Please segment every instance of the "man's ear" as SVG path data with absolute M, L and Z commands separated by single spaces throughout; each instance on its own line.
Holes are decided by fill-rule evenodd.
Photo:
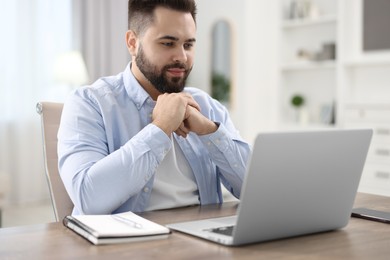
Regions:
M 126 33 L 126 43 L 128 50 L 131 55 L 132 56 L 136 56 L 137 50 L 138 40 L 137 36 L 135 32 L 131 30 L 128 30 Z

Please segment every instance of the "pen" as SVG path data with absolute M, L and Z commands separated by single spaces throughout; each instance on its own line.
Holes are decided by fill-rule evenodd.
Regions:
M 142 224 L 138 223 L 138 222 L 128 219 L 122 216 L 116 215 L 112 215 L 112 217 L 118 221 L 131 226 L 138 229 L 142 229 L 143 228 Z

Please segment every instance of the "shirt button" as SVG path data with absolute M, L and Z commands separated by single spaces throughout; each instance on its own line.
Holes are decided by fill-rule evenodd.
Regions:
M 142 190 L 146 193 L 149 192 L 149 188 L 147 187 L 146 187 Z
M 207 142 L 207 145 L 210 146 L 211 144 L 211 142 Z

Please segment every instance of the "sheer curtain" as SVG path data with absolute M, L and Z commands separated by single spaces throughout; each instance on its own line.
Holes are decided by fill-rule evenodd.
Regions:
M 125 34 L 127 30 L 127 12 L 128 0 L 73 0 L 73 24 L 75 40 L 75 44 L 79 46 L 85 59 L 91 83 L 97 79 L 104 76 L 115 75 L 123 70 L 131 58 L 126 47 L 125 38 Z
M 0 15 L 1 36 L 0 49 L 0 139 L 0 175 L 5 176 L 10 186 L 10 191 L 7 197 L 9 203 L 23 203 L 38 202 L 50 199 L 44 172 L 41 137 L 40 119 L 35 110 L 35 106 L 38 101 L 45 100 L 64 101 L 65 95 L 54 82 L 52 68 L 57 55 L 72 48 L 72 31 L 71 0 L 56 1 L 50 0 L 10 0 L 1 2 Z

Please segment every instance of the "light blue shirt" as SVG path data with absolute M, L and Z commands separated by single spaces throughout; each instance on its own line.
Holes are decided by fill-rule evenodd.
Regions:
M 172 146 L 170 138 L 159 128 L 150 122 L 155 103 L 133 76 L 129 64 L 123 72 L 115 76 L 101 78 L 91 85 L 79 88 L 70 95 L 64 105 L 58 136 L 58 151 L 60 175 L 75 206 L 72 214 L 107 214 L 127 211 L 142 212 L 147 206 L 153 186 L 154 175 L 158 166 Z M 214 133 L 201 136 L 191 133 L 185 138 L 173 134 L 192 170 L 199 190 L 200 204 L 223 203 L 220 182 L 235 196 L 239 199 L 250 148 L 242 139 L 233 124 L 225 107 L 204 92 L 195 88 L 187 87 L 183 90 L 191 94 L 201 108 L 201 113 L 219 125 L 218 130 Z

